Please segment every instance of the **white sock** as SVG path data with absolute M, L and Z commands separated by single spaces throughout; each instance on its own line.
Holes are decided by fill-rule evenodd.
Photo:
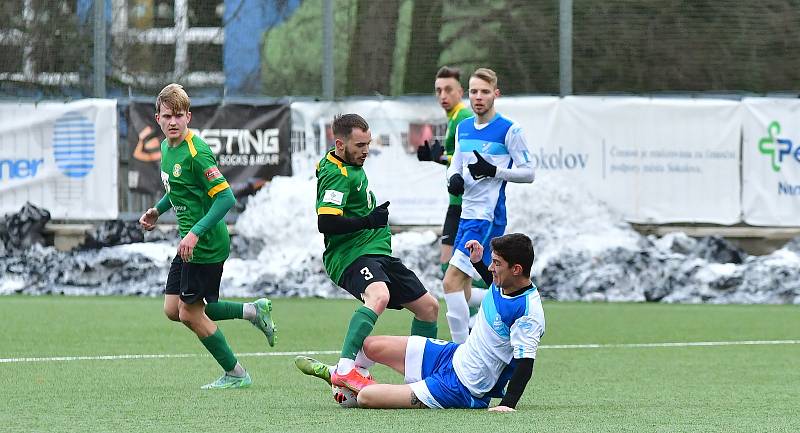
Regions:
M 471 296 L 467 304 L 471 307 L 479 307 L 488 291 L 487 289 L 478 288 L 473 286 L 471 289 Z
M 469 308 L 463 291 L 444 294 L 447 307 L 447 311 L 446 316 L 450 330 L 452 341 L 459 343 L 464 343 L 469 335 Z
M 234 368 L 230 371 L 226 372 L 228 375 L 238 377 L 243 377 L 246 375 L 246 371 L 241 364 L 237 362 Z
M 347 358 L 340 358 L 336 368 L 337 373 L 341 375 L 345 375 L 349 373 L 355 366 L 355 361 L 351 359 Z
M 361 367 L 365 369 L 368 369 L 376 363 L 367 357 L 364 352 L 362 348 L 357 354 L 354 362 L 356 366 Z
M 257 315 L 257 311 L 255 305 L 252 303 L 244 303 L 243 306 L 243 319 L 249 320 L 251 321 L 255 319 Z

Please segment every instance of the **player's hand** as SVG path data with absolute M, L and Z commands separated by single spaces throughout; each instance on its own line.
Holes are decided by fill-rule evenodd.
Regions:
M 447 158 L 442 158 L 444 154 L 444 149 L 439 140 L 434 140 L 432 144 L 426 139 L 422 145 L 417 148 L 417 156 L 419 161 L 432 161 L 443 164 L 447 164 Z
M 419 161 L 432 161 L 431 152 L 431 148 L 428 141 L 426 139 L 424 143 L 417 148 L 417 157 Z
M 444 149 L 439 140 L 435 140 L 430 146 L 430 152 L 431 160 L 438 163 L 443 164 L 447 164 L 447 158 L 445 154 Z M 443 154 L 444 158 L 443 160 Z
M 484 250 L 482 245 L 476 240 L 470 240 L 465 244 L 465 248 L 469 251 L 469 258 L 472 263 L 477 263 L 481 261 L 483 256 L 483 252 Z
M 464 192 L 464 180 L 460 173 L 455 173 L 448 181 L 448 192 L 453 195 L 458 196 L 462 195 Z
M 190 262 L 192 258 L 193 254 L 193 250 L 196 245 L 198 241 L 197 235 L 190 231 L 180 242 L 178 248 L 178 253 L 184 262 Z
M 140 217 L 139 222 L 146 231 L 151 231 L 155 228 L 156 224 L 159 214 L 156 208 L 150 208 Z
M 498 406 L 487 409 L 490 412 L 514 412 L 517 411 L 513 408 L 512 408 L 505 406 Z
M 388 208 L 391 202 L 387 201 L 386 202 L 374 208 L 372 212 L 367 216 L 367 223 L 369 228 L 382 228 L 388 226 L 388 217 L 389 213 Z
M 487 177 L 494 177 L 496 174 L 497 167 L 493 165 L 484 159 L 477 151 L 478 150 L 473 150 L 473 152 L 477 158 L 476 162 L 467 166 L 473 178 L 477 180 Z

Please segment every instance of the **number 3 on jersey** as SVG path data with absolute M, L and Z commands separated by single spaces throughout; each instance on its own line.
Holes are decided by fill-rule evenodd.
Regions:
M 365 267 L 360 270 L 360 272 L 363 276 L 364 274 L 365 281 L 368 281 L 375 277 L 372 274 L 368 268 L 369 267 Z

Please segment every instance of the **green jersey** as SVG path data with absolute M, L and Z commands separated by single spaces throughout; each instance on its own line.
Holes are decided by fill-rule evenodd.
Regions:
M 444 147 L 448 158 L 448 167 L 455 150 L 455 138 L 457 125 L 463 120 L 473 116 L 472 111 L 465 106 L 463 102 L 459 102 L 457 105 L 447 112 L 448 124 L 445 135 Z M 461 206 L 462 200 L 461 196 L 456 196 L 449 194 L 450 199 L 449 204 Z
M 365 217 L 376 207 L 375 196 L 369 188 L 368 180 L 363 167 L 347 164 L 330 151 L 317 165 L 316 175 L 317 179 L 317 194 L 316 207 L 318 215 L 340 215 L 346 217 Z M 366 229 L 344 234 L 324 234 L 325 248 L 323 262 L 326 270 L 332 280 L 338 284 L 345 269 L 360 256 L 371 254 L 391 256 L 391 233 L 388 226 L 380 229 Z
M 196 223 L 207 213 L 211 206 L 215 195 L 230 186 L 219 170 L 214 156 L 208 145 L 199 137 L 190 132 L 179 145 L 171 147 L 166 139 L 162 143 L 161 177 L 168 197 L 177 215 L 178 229 L 181 237 L 185 237 Z M 199 239 L 193 251 L 192 263 L 218 263 L 227 260 L 230 248 L 230 239 L 224 219 L 203 234 Z

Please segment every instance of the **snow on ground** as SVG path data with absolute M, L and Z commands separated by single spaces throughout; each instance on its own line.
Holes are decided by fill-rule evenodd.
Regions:
M 533 238 L 535 250 L 534 279 L 546 298 L 561 300 L 603 301 L 653 301 L 683 303 L 800 303 L 800 239 L 794 240 L 781 249 L 765 256 L 750 256 L 718 237 L 695 239 L 678 232 L 659 238 L 640 235 L 616 213 L 569 180 L 553 175 L 539 178 L 531 185 L 509 185 L 507 189 L 508 232 L 522 232 Z M 278 177 L 251 198 L 236 224 L 231 258 L 226 262 L 222 285 L 222 296 L 292 295 L 297 296 L 348 297 L 326 275 L 322 264 L 323 238 L 316 230 L 315 199 L 315 178 L 306 176 Z M 23 250 L 8 250 L 0 260 L 0 294 L 22 293 L 119 294 L 160 295 L 177 242 L 171 241 L 139 243 L 66 253 L 38 246 Z M 442 295 L 438 236 L 432 230 L 402 232 L 392 237 L 393 250 L 436 296 Z

